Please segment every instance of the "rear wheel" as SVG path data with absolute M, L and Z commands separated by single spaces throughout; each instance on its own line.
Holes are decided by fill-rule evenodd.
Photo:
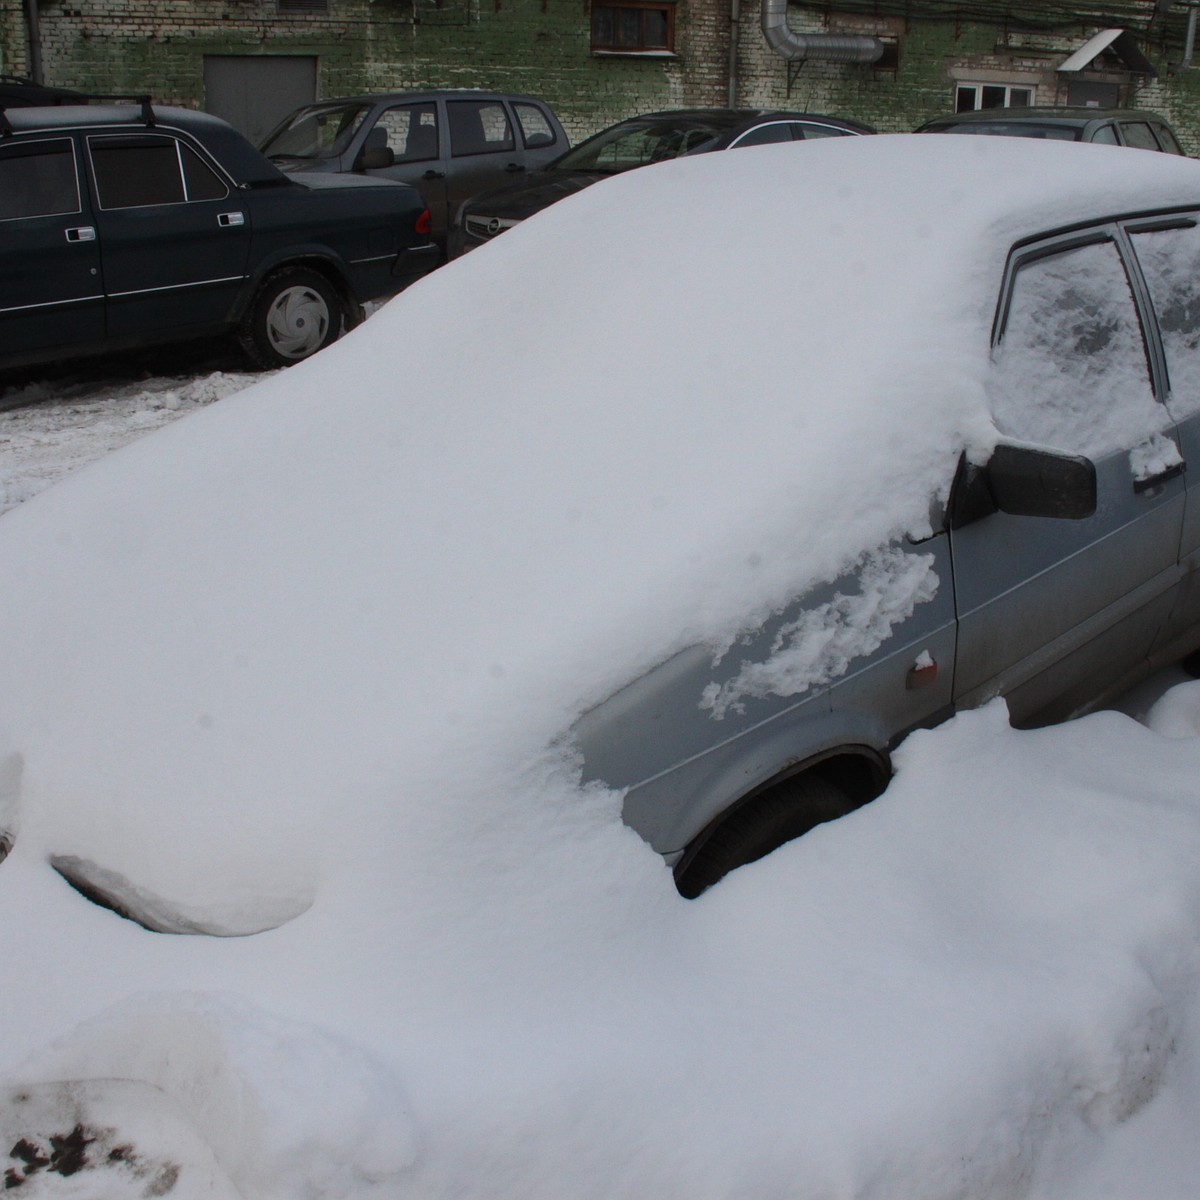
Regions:
M 344 305 L 334 286 L 320 272 L 304 267 L 291 267 L 277 272 L 264 281 L 246 313 L 240 332 L 240 341 L 246 352 L 257 365 L 268 368 L 288 366 L 309 357 L 334 341 L 341 332 L 346 316 Z
M 864 800 L 855 799 L 825 778 L 805 774 L 788 781 L 742 806 L 709 832 L 695 849 L 685 854 L 676 871 L 676 886 L 682 896 L 693 899 L 734 869 L 760 859 L 787 842 L 804 834 L 817 825 L 838 818 L 861 806 Z

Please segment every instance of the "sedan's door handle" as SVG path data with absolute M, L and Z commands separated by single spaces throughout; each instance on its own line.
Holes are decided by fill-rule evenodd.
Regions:
M 219 213 L 217 217 L 219 226 L 226 227 L 238 227 L 245 225 L 245 216 L 243 212 L 239 211 Z
M 426 180 L 435 180 L 445 178 L 445 173 L 433 169 L 429 169 L 423 174 L 422 178 Z
M 526 169 L 524 164 L 513 162 L 511 162 L 506 165 L 505 170 L 508 173 L 516 173 L 525 171 Z
M 94 227 L 88 226 L 78 227 L 66 228 L 65 233 L 66 239 L 70 242 L 91 242 L 96 240 L 96 232 Z
M 1172 479 L 1183 475 L 1186 470 L 1186 462 L 1181 460 L 1159 473 L 1143 479 L 1138 479 L 1133 482 L 1133 492 L 1140 494 Z

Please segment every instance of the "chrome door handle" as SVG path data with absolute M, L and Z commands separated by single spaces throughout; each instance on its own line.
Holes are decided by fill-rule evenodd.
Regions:
M 234 227 L 243 226 L 245 222 L 245 216 L 243 212 L 238 211 L 219 213 L 217 219 L 220 226 L 225 227 Z
M 96 232 L 94 227 L 88 226 L 78 227 L 66 228 L 65 233 L 66 239 L 70 242 L 91 242 L 96 240 Z

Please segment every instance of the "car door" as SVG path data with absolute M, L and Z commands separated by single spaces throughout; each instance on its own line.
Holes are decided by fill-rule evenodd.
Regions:
M 104 335 L 103 289 L 95 227 L 85 191 L 81 186 L 76 144 L 71 136 L 49 135 L 0 143 L 0 234 L 4 247 L 0 257 L 0 358 L 12 362 L 44 356 L 44 352 L 60 347 L 64 350 L 101 343 Z
M 431 101 L 393 104 L 383 109 L 365 132 L 355 169 L 367 174 L 393 179 L 417 187 L 430 210 L 433 236 L 440 241 L 444 240 L 450 216 L 447 195 L 447 149 L 438 103 Z
M 1140 272 L 1155 310 L 1168 386 L 1167 405 L 1177 423 L 1182 460 L 1191 468 L 1185 476 L 1187 500 L 1180 550 L 1182 581 L 1178 601 L 1156 644 L 1164 649 L 1180 636 L 1186 637 L 1200 619 L 1200 477 L 1195 473 L 1200 467 L 1200 211 L 1129 223 L 1128 230 Z M 1191 643 L 1181 648 L 1190 651 Z
M 1174 599 L 1184 507 L 1182 461 L 1171 416 L 1159 401 L 1143 326 L 1146 312 L 1130 284 L 1128 238 L 1115 224 L 1021 248 L 1010 261 L 1000 307 L 987 389 L 995 425 L 1004 439 L 1090 459 L 1096 470 L 1097 503 L 1093 515 L 1076 520 L 992 512 L 951 532 L 959 632 L 954 694 L 960 706 L 1006 693 L 1015 722 L 1065 716 L 1093 699 L 1099 690 L 1144 659 Z
M 499 185 L 525 171 L 523 150 L 518 149 L 514 123 L 505 104 L 498 98 L 474 99 L 454 99 L 446 101 L 450 148 L 447 183 L 448 203 L 452 214 L 466 200 L 482 191 Z
M 245 278 L 251 232 L 249 206 L 216 164 L 197 148 L 169 132 L 140 132 L 90 135 L 87 142 L 107 300 L 107 327 L 110 338 L 140 340 L 157 332 L 181 332 L 219 327 L 228 322 Z

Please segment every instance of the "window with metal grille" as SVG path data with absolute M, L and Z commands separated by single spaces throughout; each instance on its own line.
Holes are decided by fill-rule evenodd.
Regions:
M 617 5 L 595 4 L 592 10 L 591 47 L 593 51 L 629 53 L 670 52 L 674 51 L 674 23 L 675 7 L 673 3 L 634 2 Z
M 280 14 L 300 14 L 329 13 L 329 0 L 276 0 L 276 11 Z

